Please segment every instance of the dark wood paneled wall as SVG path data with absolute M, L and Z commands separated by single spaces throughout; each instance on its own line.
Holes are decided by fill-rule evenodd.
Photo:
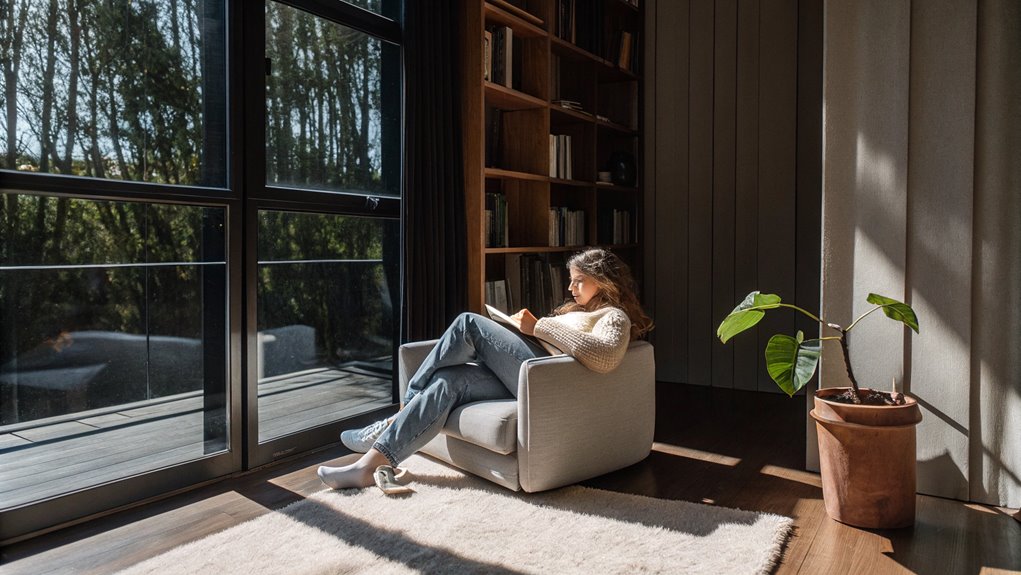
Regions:
M 763 350 L 771 334 L 818 329 L 784 311 L 769 313 L 756 333 L 744 334 L 724 347 L 715 337 L 715 328 L 737 302 L 754 289 L 771 292 L 810 310 L 818 310 L 821 184 L 822 0 L 662 0 L 646 3 L 647 83 L 645 153 L 647 242 L 651 242 L 646 269 L 647 300 L 658 324 L 653 336 L 659 380 L 751 390 L 779 391 L 764 369 Z

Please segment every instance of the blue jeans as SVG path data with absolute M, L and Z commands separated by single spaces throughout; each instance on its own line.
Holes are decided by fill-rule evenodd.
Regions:
M 542 347 L 491 319 L 472 313 L 462 313 L 446 330 L 409 382 L 403 408 L 394 421 L 372 446 L 380 452 L 395 466 L 421 448 L 440 432 L 452 410 L 461 405 L 478 401 L 516 398 L 520 366 L 525 360 L 549 355 Z

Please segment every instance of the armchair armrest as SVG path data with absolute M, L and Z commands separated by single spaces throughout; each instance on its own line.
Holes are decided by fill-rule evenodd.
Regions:
M 407 343 L 400 346 L 398 352 L 399 386 L 400 394 L 399 396 L 402 403 L 407 390 L 408 382 L 421 365 L 438 340 L 430 340 L 426 341 Z
M 602 374 L 589 370 L 569 356 L 556 356 L 529 360 L 521 366 L 518 393 L 518 442 L 519 480 L 523 489 L 529 492 L 545 490 L 576 482 L 628 466 L 645 458 L 651 450 L 655 421 L 655 366 L 652 346 L 645 341 L 633 342 L 621 365 L 610 373 Z

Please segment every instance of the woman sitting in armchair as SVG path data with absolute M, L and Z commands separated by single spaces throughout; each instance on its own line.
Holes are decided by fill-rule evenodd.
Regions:
M 388 465 L 394 467 L 421 448 L 440 432 L 452 410 L 466 403 L 516 397 L 520 367 L 525 360 L 550 355 L 541 345 L 493 320 L 473 313 L 462 313 L 448 328 L 411 379 L 400 412 L 361 429 L 342 432 L 341 441 L 352 451 L 364 454 L 356 463 L 340 467 L 321 466 L 317 473 L 325 484 L 334 489 L 365 487 L 373 484 L 376 469 Z M 611 252 L 601 249 L 589 249 L 571 257 L 567 263 L 572 298 L 555 310 L 551 316 L 537 319 L 525 308 L 511 317 L 520 324 L 520 332 L 550 343 L 593 371 L 605 373 L 613 370 L 622 362 L 631 341 L 652 330 L 653 322 L 643 311 L 636 296 L 635 282 L 627 265 Z

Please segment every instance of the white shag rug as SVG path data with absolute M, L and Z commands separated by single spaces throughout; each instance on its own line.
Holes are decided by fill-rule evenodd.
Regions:
M 582 574 L 627 573 L 743 574 L 768 573 L 778 561 L 793 520 L 781 516 L 572 486 L 537 494 L 515 493 L 417 454 L 405 463 L 413 494 L 387 497 L 375 487 L 360 490 L 322 491 L 287 507 L 166 552 L 127 569 L 121 574 L 244 574 L 330 574 L 451 573 L 522 574 L 529 573 Z

